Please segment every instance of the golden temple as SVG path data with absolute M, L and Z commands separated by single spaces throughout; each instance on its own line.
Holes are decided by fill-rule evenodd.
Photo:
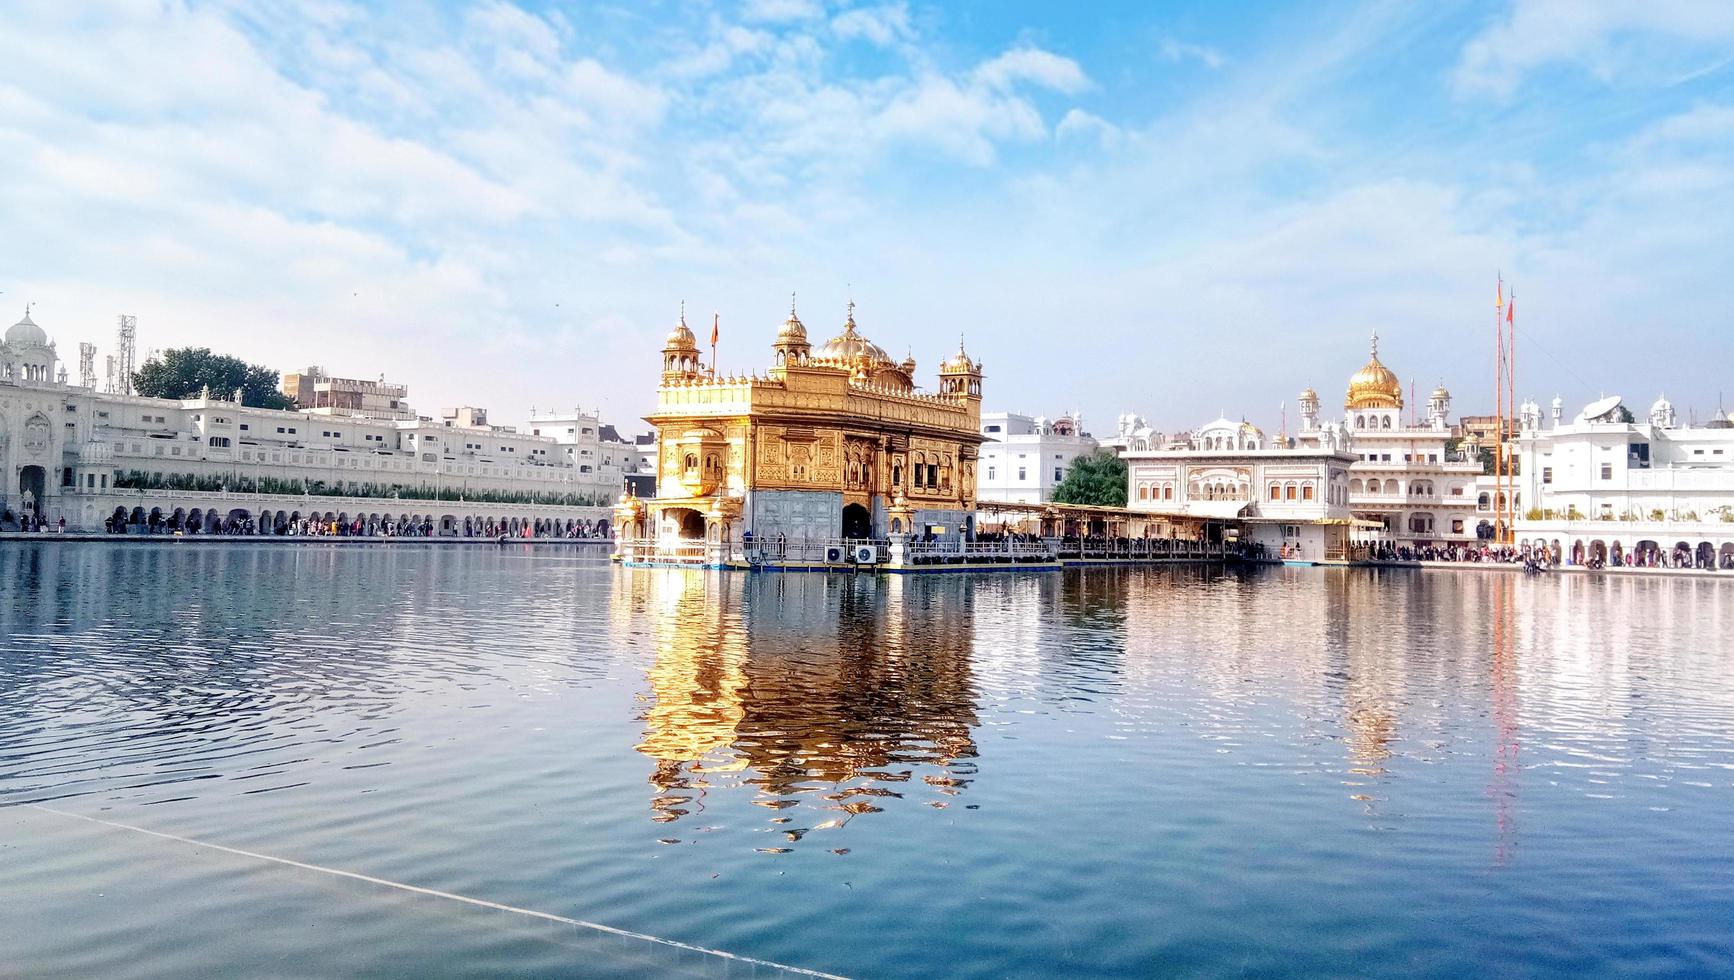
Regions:
M 775 333 L 771 365 L 764 374 L 722 376 L 705 362 L 684 314 L 665 340 L 656 410 L 645 419 L 656 428 L 659 452 L 655 498 L 624 497 L 616 508 L 617 555 L 628 560 L 665 558 L 722 565 L 758 546 L 790 562 L 823 562 L 828 549 L 895 537 L 962 542 L 973 532 L 983 370 L 961 347 L 939 366 L 937 393 L 918 390 L 913 357 L 898 362 L 859 331 L 852 302 L 840 333 L 815 349 L 791 302 L 790 314 Z

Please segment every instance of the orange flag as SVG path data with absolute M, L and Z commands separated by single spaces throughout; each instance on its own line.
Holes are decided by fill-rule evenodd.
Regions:
M 720 314 L 713 313 L 713 328 L 710 339 L 710 343 L 714 347 L 717 345 L 719 337 L 719 330 Z

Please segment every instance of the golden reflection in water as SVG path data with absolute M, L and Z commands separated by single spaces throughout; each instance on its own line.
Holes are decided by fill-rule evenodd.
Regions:
M 628 595 L 632 604 L 647 616 L 658 655 L 646 671 L 651 691 L 644 701 L 644 738 L 635 748 L 658 762 L 650 780 L 660 792 L 652 801 L 655 820 L 669 822 L 689 812 L 707 786 L 704 773 L 739 770 L 746 764 L 730 751 L 742 717 L 747 651 L 744 632 L 738 628 L 738 594 L 731 594 L 729 578 L 679 570 L 651 570 L 635 578 Z
M 644 615 L 653 644 L 639 751 L 654 760 L 652 818 L 667 823 L 702 809 L 704 793 L 717 773 L 738 772 L 734 778 L 759 790 L 754 803 L 771 811 L 770 820 L 793 842 L 812 829 L 835 827 L 899 798 L 943 809 L 973 778 L 977 719 L 971 663 L 971 595 L 962 582 L 818 575 L 743 576 L 656 570 L 625 570 L 632 580 L 616 593 L 625 604 L 616 616 Z M 796 806 L 829 812 L 809 815 Z
M 1496 734 L 1496 741 L 1492 777 L 1487 791 L 1494 803 L 1496 827 L 1494 863 L 1502 867 L 1514 857 L 1516 832 L 1515 809 L 1521 765 L 1518 757 L 1520 745 L 1516 641 L 1515 634 L 1515 581 L 1508 575 L 1496 575 L 1492 584 L 1491 609 L 1491 708 Z
M 1367 617 L 1354 615 L 1360 610 L 1377 609 L 1382 599 L 1377 578 L 1339 577 L 1330 583 L 1333 614 L 1343 632 L 1337 637 L 1344 655 L 1341 671 L 1344 681 L 1344 726 L 1346 730 L 1350 798 L 1363 804 L 1366 815 L 1377 816 L 1381 799 L 1365 782 L 1387 776 L 1386 762 L 1392 757 L 1399 734 L 1399 717 L 1404 687 L 1403 660 L 1398 644 L 1402 643 L 1402 612 L 1385 609 L 1392 621 L 1367 623 Z M 1362 626 L 1352 629 L 1347 624 L 1359 620 Z

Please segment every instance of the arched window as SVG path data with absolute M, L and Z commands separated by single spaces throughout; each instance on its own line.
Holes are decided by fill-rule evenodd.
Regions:
M 1280 484 L 1272 483 L 1269 488 L 1269 497 L 1271 501 L 1277 501 L 1281 499 L 1281 489 Z
M 1312 501 L 1314 498 L 1314 485 L 1310 482 L 1302 485 L 1302 499 L 1305 501 Z
M 1366 488 L 1367 493 L 1372 494 L 1380 494 L 1382 491 L 1382 486 L 1379 480 L 1373 479 L 1367 481 Z
M 1297 485 L 1291 482 L 1285 485 L 1285 498 L 1289 501 L 1293 501 L 1297 499 Z
M 1172 501 L 1174 488 L 1172 484 L 1166 484 L 1164 487 L 1164 499 Z
M 1387 415 L 1382 418 L 1381 428 L 1386 429 L 1390 429 L 1392 426 L 1391 416 Z
M 1149 485 L 1140 484 L 1138 491 L 1138 499 L 1143 500 L 1149 500 Z
M 1355 426 L 1357 429 L 1361 429 L 1365 427 L 1365 421 L 1364 417 L 1357 415 L 1355 418 Z

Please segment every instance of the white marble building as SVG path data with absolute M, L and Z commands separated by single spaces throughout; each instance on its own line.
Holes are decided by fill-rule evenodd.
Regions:
M 1321 420 L 1318 394 L 1309 387 L 1299 396 L 1300 428 L 1295 440 L 1299 447 L 1317 447 L 1326 439 L 1340 443 L 1343 435 L 1351 436 L 1355 458 L 1349 481 L 1350 504 L 1356 517 L 1379 524 L 1372 537 L 1398 546 L 1475 542 L 1481 517 L 1476 512 L 1476 483 L 1482 469 L 1479 459 L 1451 450 L 1450 394 L 1441 384 L 1430 393 L 1424 418 L 1405 422 L 1402 386 L 1397 377 L 1378 357 L 1378 337 L 1374 334 L 1370 361 L 1351 377 L 1345 399 L 1343 420 L 1339 423 Z
M 1071 413 L 1054 419 L 1004 412 L 982 413 L 981 430 L 984 439 L 977 468 L 977 500 L 1015 503 L 1043 503 L 1051 501 L 1054 489 L 1060 484 L 1075 458 L 1096 452 L 1098 442 L 1082 429 L 1081 415 Z
M 1678 551 L 1689 555 L 1691 564 L 1712 563 L 1719 566 L 1734 560 L 1734 421 L 1717 416 L 1701 426 L 1681 425 L 1671 402 L 1660 397 L 1642 414 L 1629 411 L 1617 396 L 1592 402 L 1567 423 L 1557 397 L 1545 423 L 1539 406 L 1531 400 L 1521 407 L 1517 442 L 1523 464 L 1518 478 L 1521 507 L 1515 530 L 1519 543 L 1556 545 L 1565 561 L 1626 562 L 1634 552 L 1649 555 L 1659 552 L 1669 565 Z
M 1269 441 L 1255 425 L 1222 417 L 1195 430 L 1181 448 L 1129 450 L 1122 454 L 1128 464 L 1128 507 L 1143 512 L 1239 523 L 1242 543 L 1262 545 L 1265 557 L 1305 561 L 1343 561 L 1350 557 L 1349 546 L 1356 537 L 1351 505 L 1351 469 L 1356 459 L 1351 437 L 1332 426 L 1305 447 L 1286 448 Z
M 1150 427 L 1142 416 L 1135 413 L 1124 413 L 1117 417 L 1115 431 L 1111 436 L 1099 439 L 1099 446 L 1121 457 L 1131 451 L 1147 451 L 1165 448 L 1166 435 Z
M 0 352 L 0 513 L 40 515 L 52 524 L 64 517 L 70 529 L 100 530 L 115 516 L 134 526 L 156 519 L 189 525 L 195 512 L 204 528 L 243 518 L 267 529 L 293 517 L 421 517 L 450 533 L 467 518 L 512 524 L 605 520 L 620 483 L 605 486 L 567 461 L 554 439 L 496 427 L 460 425 L 460 420 L 350 418 L 243 407 L 232 394 L 210 392 L 184 400 L 115 395 L 65 383 L 53 343 L 28 314 L 7 330 Z

